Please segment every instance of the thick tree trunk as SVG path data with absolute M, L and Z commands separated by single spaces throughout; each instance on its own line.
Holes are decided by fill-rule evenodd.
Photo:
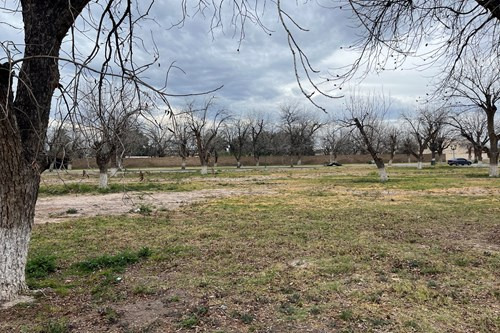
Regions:
M 186 168 L 186 157 L 184 156 L 182 156 L 181 169 L 181 170 L 185 170 Z
M 200 171 L 202 175 L 204 175 L 208 174 L 208 167 L 206 164 L 201 166 L 201 171 Z
M 18 175 L 18 170 L 2 170 L 0 194 L 0 301 L 10 300 L 27 291 L 25 280 L 25 268 L 31 231 L 34 218 L 35 205 L 37 197 L 40 178 L 38 173 L 25 166 Z M 11 174 L 11 178 L 5 178 L 6 174 Z M 18 185 L 23 183 L 23 187 Z
M 99 166 L 99 188 L 104 189 L 106 189 L 108 186 L 108 180 L 107 165 L 103 165 Z
M 496 106 L 493 106 L 486 110 L 487 116 L 487 128 L 490 141 L 489 157 L 490 161 L 489 166 L 489 177 L 499 177 L 498 166 L 499 153 L 498 148 L 498 137 L 495 131 L 495 126 L 494 121 L 496 110 L 497 112 Z
M 417 169 L 421 170 L 423 167 L 423 153 L 419 153 L 418 158 L 417 165 Z
M 51 100 L 55 89 L 59 83 L 58 57 L 62 40 L 78 15 L 87 4 L 88 0 L 73 0 L 69 6 L 65 1 L 32 0 L 21 0 L 24 29 L 24 58 L 19 75 L 15 101 L 13 101 L 12 86 L 9 80 L 9 69 L 4 66 L 0 69 L 0 302 L 14 298 L 20 293 L 26 290 L 25 277 L 25 267 L 31 231 L 34 220 L 35 204 L 37 199 L 41 173 L 47 160 L 43 158 L 44 145 L 51 107 Z
M 102 189 L 104 189 L 108 187 L 108 166 L 111 159 L 112 154 L 112 150 L 106 149 L 105 145 L 100 146 L 96 151 L 96 163 L 99 169 L 99 183 L 98 187 Z
M 241 164 L 240 160 L 237 160 L 237 167 L 238 169 L 241 168 Z
M 258 167 L 260 166 L 260 158 L 259 156 L 255 156 L 254 158 L 255 162 L 255 166 Z
M 104 189 L 106 189 L 108 186 L 108 175 L 106 171 L 101 171 L 100 169 L 99 180 L 99 188 Z
M 431 156 L 431 165 L 434 166 L 435 166 L 436 162 L 436 152 L 433 150 L 432 149 Z
M 381 167 L 383 168 L 378 168 L 379 175 L 380 177 L 380 181 L 382 182 L 386 182 L 388 179 L 388 177 L 385 167 Z

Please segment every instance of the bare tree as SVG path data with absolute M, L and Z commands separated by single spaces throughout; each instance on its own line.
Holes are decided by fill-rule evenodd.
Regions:
M 337 162 L 338 155 L 347 152 L 346 147 L 350 145 L 349 133 L 342 125 L 335 121 L 330 121 L 323 129 L 322 141 L 322 145 L 324 154 L 330 156 L 330 162 Z
M 389 152 L 390 156 L 388 163 L 390 167 L 393 163 L 394 157 L 399 147 L 401 138 L 400 139 L 401 129 L 395 125 L 387 125 L 384 136 L 384 142 L 385 150 Z
M 100 189 L 108 187 L 108 169 L 113 158 L 122 158 L 125 151 L 125 136 L 127 132 L 137 121 L 138 117 L 146 107 L 139 103 L 140 98 L 133 87 L 131 82 L 126 82 L 122 85 L 105 80 L 103 84 L 100 88 L 100 93 L 97 92 L 98 87 L 86 86 L 89 88 L 81 95 L 81 101 L 78 108 L 75 113 L 74 120 L 78 125 L 78 129 L 86 139 L 94 153 L 100 175 L 99 184 Z
M 145 135 L 148 137 L 149 142 L 150 152 L 152 156 L 158 157 L 162 157 L 167 156 L 168 150 L 174 139 L 175 133 L 172 127 L 174 127 L 170 118 L 171 114 L 163 114 L 158 116 L 153 114 L 147 116 L 147 118 L 143 125 Z
M 472 110 L 449 116 L 449 123 L 451 127 L 453 127 L 460 137 L 464 138 L 469 144 L 474 153 L 474 162 L 482 165 L 482 153 L 489 150 L 486 145 L 489 141 L 489 136 L 487 130 L 486 114 L 481 109 L 474 109 Z
M 179 157 L 181 157 L 181 169 L 184 170 L 186 169 L 186 160 L 195 149 L 194 148 L 193 136 L 189 122 L 189 115 L 185 114 L 176 115 L 173 119 L 172 127 L 173 135 L 173 144 L 174 150 Z
M 186 116 L 188 124 L 195 141 L 201 166 L 201 174 L 207 174 L 210 155 L 213 145 L 214 140 L 219 132 L 223 124 L 229 117 L 224 110 L 221 109 L 213 110 L 214 104 L 214 98 L 211 98 L 203 103 L 198 109 L 194 101 L 188 103 L 183 111 Z
M 385 127 L 384 123 L 384 119 L 390 105 L 386 97 L 382 94 L 370 94 L 366 96 L 362 96 L 354 92 L 349 97 L 346 103 L 346 113 L 342 122 L 347 127 L 356 128 L 359 134 L 359 141 L 363 143 L 367 151 L 368 151 L 377 167 L 381 182 L 386 182 L 388 178 L 384 162 L 380 156 L 383 145 L 384 131 Z
M 46 168 L 48 168 L 50 172 L 54 169 L 66 169 L 70 170 L 72 167 L 72 160 L 78 156 L 82 149 L 82 138 L 63 122 L 59 123 L 55 123 L 47 129 L 47 157 L 48 159 Z
M 454 143 L 454 139 L 452 133 L 452 129 L 447 126 L 442 129 L 442 130 L 438 131 L 437 135 L 434 136 L 429 143 L 429 147 L 432 155 L 432 159 L 435 164 L 436 158 L 436 153 L 438 158 L 437 158 L 439 163 L 444 163 L 443 157 L 444 151 L 448 148 Z
M 500 101 L 500 60 L 498 54 L 493 58 L 486 58 L 475 52 L 473 59 L 462 59 L 459 63 L 459 71 L 453 75 L 447 82 L 448 90 L 444 91 L 445 97 L 450 100 L 452 105 L 462 108 L 479 108 L 486 114 L 486 123 L 490 146 L 488 154 L 490 160 L 489 173 L 489 177 L 498 177 L 498 166 L 499 152 L 498 147 L 500 135 L 497 131 L 495 123 L 495 117 L 497 110 L 497 105 Z
M 401 66 L 409 56 L 419 56 L 429 65 L 439 64 L 444 67 L 445 78 L 455 73 L 457 60 L 471 58 L 471 53 L 480 49 L 483 53 L 492 57 L 498 57 L 500 46 L 499 40 L 500 32 L 500 0 L 427 0 L 397 1 L 377 0 L 372 1 L 356 0 L 334 1 L 334 7 L 340 7 L 353 12 L 358 25 L 360 37 L 352 46 L 361 52 L 351 68 L 343 77 L 347 79 L 360 69 L 366 72 L 371 70 L 380 71 L 397 68 Z
M 245 151 L 248 147 L 248 136 L 250 128 L 250 123 L 242 118 L 234 118 L 225 124 L 224 129 L 224 134 L 227 144 L 229 148 L 229 152 L 234 156 L 237 162 L 237 168 L 241 168 L 241 158 Z
M 314 148 L 314 135 L 323 125 L 316 117 L 297 105 L 283 105 L 280 107 L 281 115 L 281 129 L 286 133 L 288 146 L 288 153 L 290 157 L 295 156 L 297 157 L 297 165 L 301 165 L 302 160 L 302 156 L 306 154 L 308 150 L 313 152 Z M 290 163 L 293 168 L 293 161 L 291 158 Z
M 265 150 L 265 128 L 267 122 L 263 116 L 256 114 L 250 116 L 249 125 L 249 131 L 251 147 L 252 155 L 254 157 L 255 165 L 258 167 L 260 163 L 260 157 Z
M 407 126 L 407 132 L 409 136 L 404 139 L 404 150 L 417 158 L 417 168 L 422 170 L 423 156 L 425 149 L 429 148 L 429 142 L 435 139 L 446 122 L 447 112 L 443 109 L 436 108 L 436 109 L 425 108 L 427 109 L 420 109 L 416 116 L 403 115 L 403 119 Z

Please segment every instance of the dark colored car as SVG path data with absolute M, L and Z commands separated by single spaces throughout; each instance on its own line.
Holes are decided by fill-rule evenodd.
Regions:
M 327 163 L 326 166 L 341 166 L 343 165 L 337 162 L 329 162 L 331 163 Z
M 451 159 L 447 161 L 448 165 L 452 166 L 467 165 L 471 165 L 472 163 L 472 162 L 464 158 L 454 158 L 456 159 Z

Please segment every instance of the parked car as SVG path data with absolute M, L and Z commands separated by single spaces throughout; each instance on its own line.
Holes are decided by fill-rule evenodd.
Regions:
M 472 162 L 464 158 L 455 158 L 447 161 L 448 165 L 452 166 L 467 165 L 471 165 L 472 163 Z
M 331 163 L 327 163 L 326 166 L 342 166 L 342 164 L 337 162 L 329 162 Z

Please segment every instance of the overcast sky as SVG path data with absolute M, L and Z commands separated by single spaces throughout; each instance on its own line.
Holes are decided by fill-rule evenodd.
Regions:
M 156 1 L 151 14 L 155 21 L 143 21 L 136 33 L 143 34 L 146 50 L 136 49 L 136 59 L 147 61 L 151 58 L 147 51 L 152 51 L 151 35 L 160 51 L 159 65 L 147 73 L 147 82 L 162 87 L 167 69 L 172 62 L 184 70 L 173 70 L 169 77 L 168 92 L 175 94 L 181 94 L 205 91 L 224 85 L 216 94 L 219 105 L 233 112 L 263 111 L 276 114 L 281 103 L 299 102 L 310 109 L 314 108 L 300 93 L 294 75 L 292 58 L 284 31 L 277 19 L 277 12 L 273 3 L 269 2 L 261 18 L 266 27 L 272 31 L 271 35 L 249 22 L 245 25 L 245 39 L 239 45 L 239 30 L 234 36 L 234 28 L 230 24 L 231 15 L 226 11 L 223 30 L 210 31 L 210 12 L 205 17 L 188 8 L 190 16 L 181 27 L 172 27 L 173 23 L 178 22 L 182 17 L 179 1 Z M 345 50 L 356 38 L 356 31 L 353 27 L 354 22 L 349 20 L 349 12 L 324 8 L 314 1 L 303 4 L 288 1 L 287 10 L 302 27 L 307 28 L 308 32 L 296 32 L 295 36 L 308 56 L 314 68 L 326 76 L 329 70 L 350 63 L 357 55 Z M 410 60 L 402 69 L 370 75 L 361 82 L 353 81 L 341 91 L 332 91 L 331 95 L 340 95 L 352 88 L 358 88 L 362 91 L 382 90 L 393 98 L 391 117 L 397 117 L 398 113 L 415 107 L 415 100 L 429 91 L 428 84 L 438 71 L 422 72 L 412 68 L 416 61 Z M 10 39 L 22 44 L 22 32 L 2 24 L 2 43 Z M 342 110 L 342 100 L 317 99 L 330 113 L 336 114 Z M 0 13 L 0 21 L 7 22 L 21 27 L 19 14 Z M 92 45 L 92 41 L 79 36 L 77 42 L 83 54 Z M 174 106 L 180 106 L 185 102 L 184 98 L 170 100 Z M 63 79 L 67 79 L 72 73 L 62 70 Z

